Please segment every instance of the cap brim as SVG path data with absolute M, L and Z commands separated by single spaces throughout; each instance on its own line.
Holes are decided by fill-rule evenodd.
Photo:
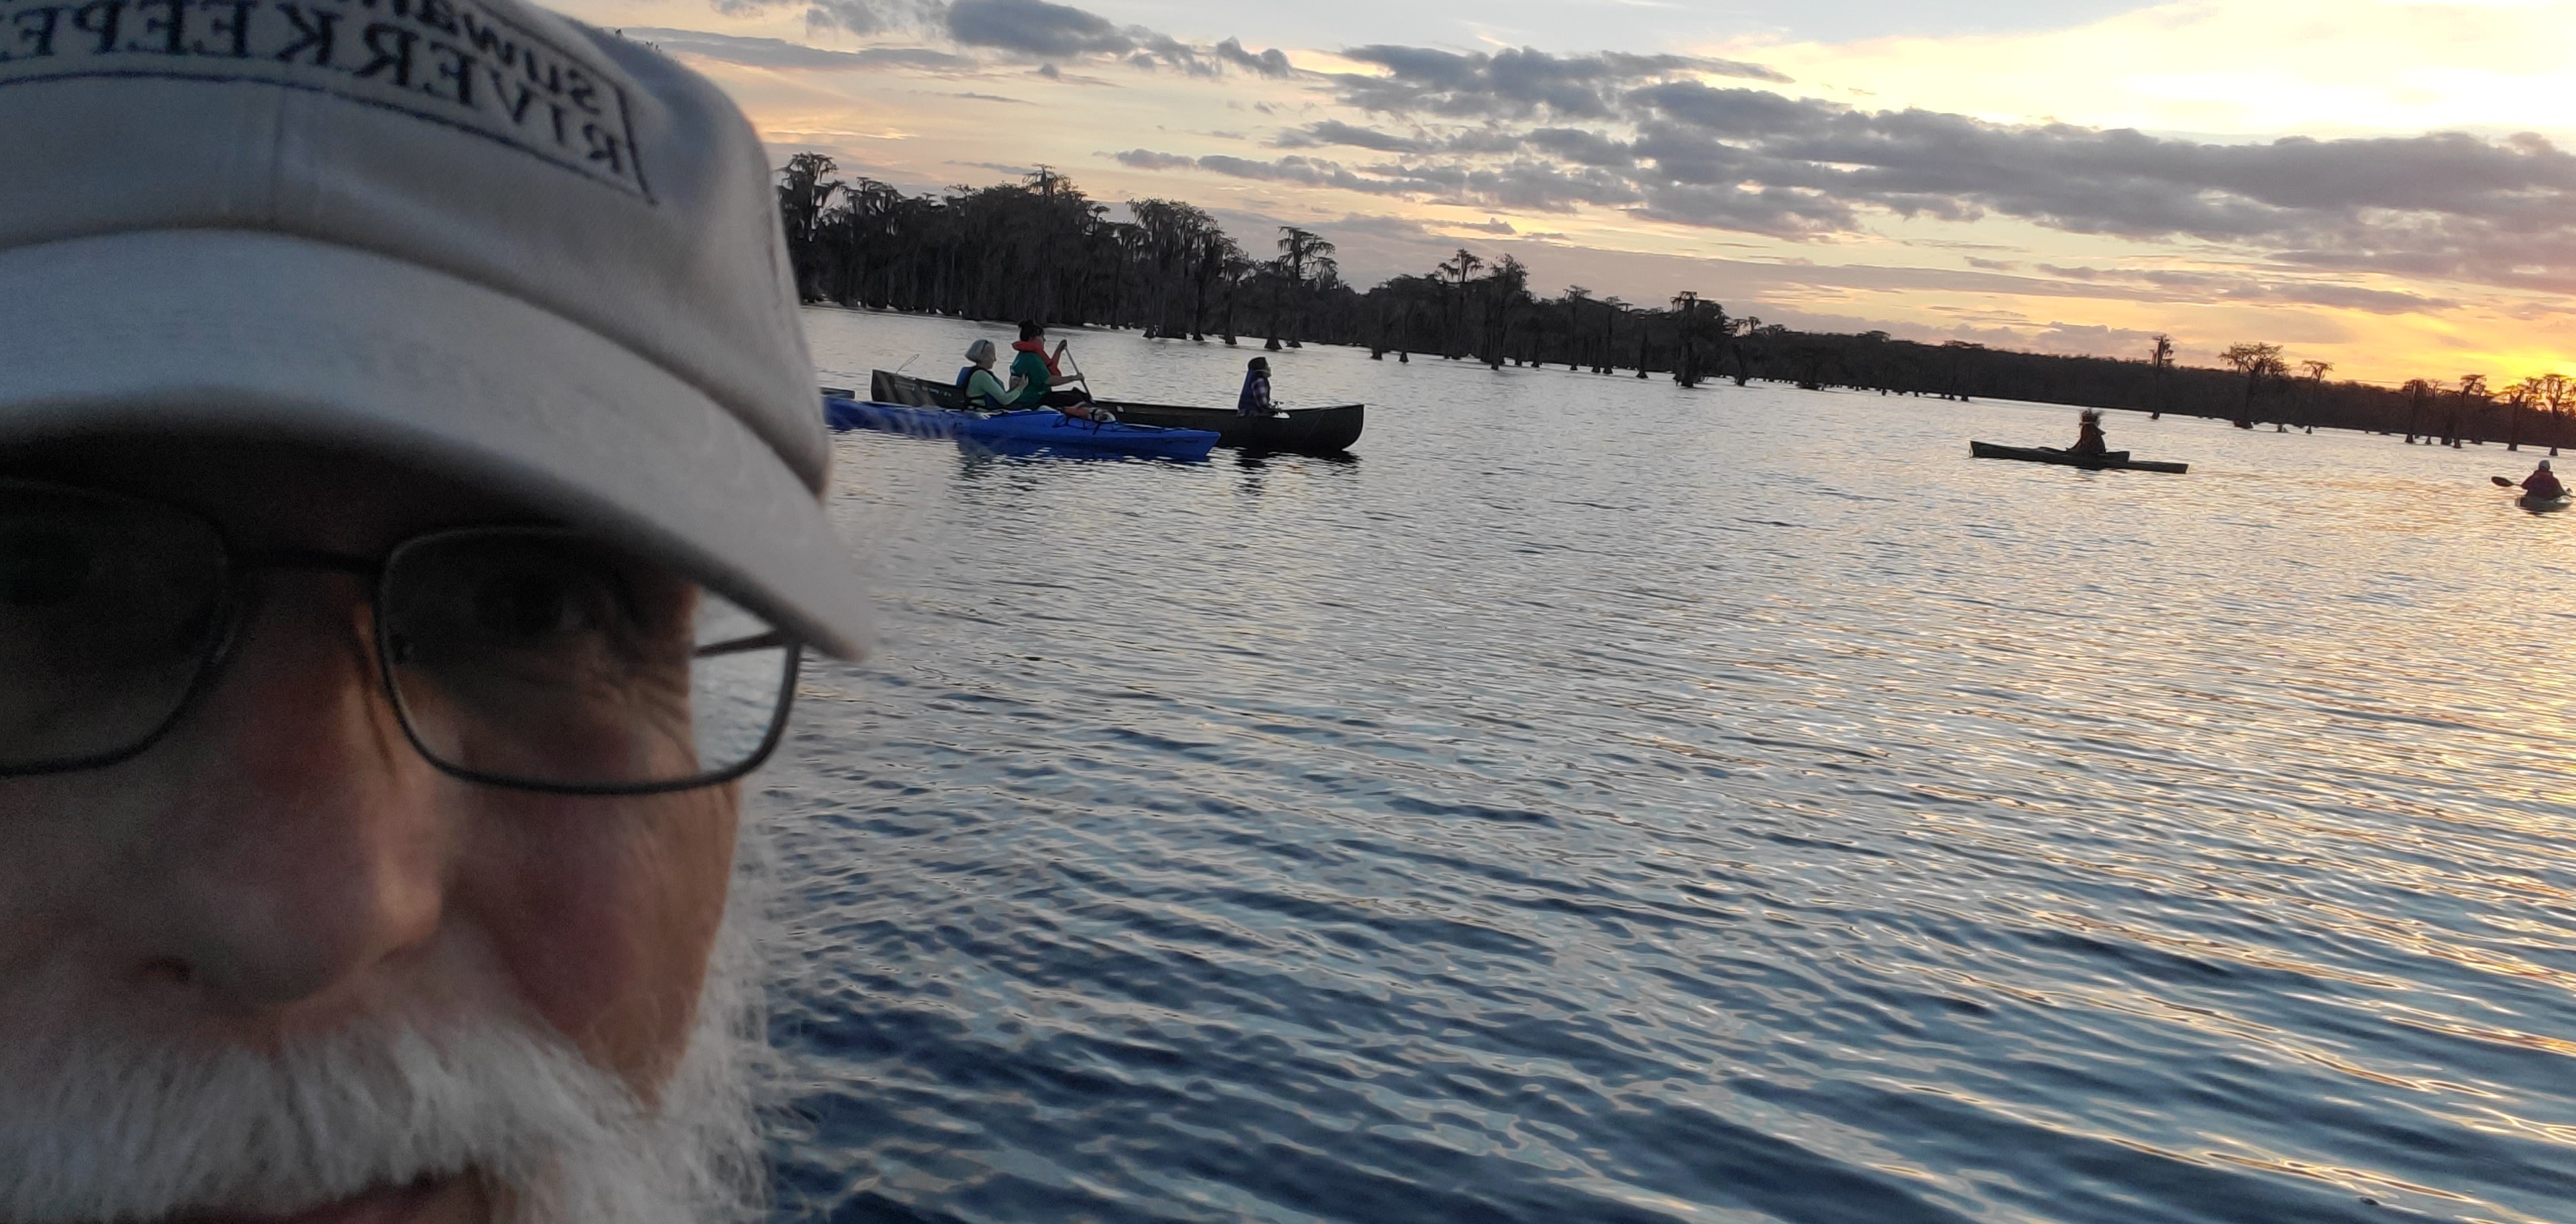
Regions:
M 765 443 L 701 391 L 633 351 L 523 300 L 414 264 L 312 240 L 249 231 L 185 230 L 82 238 L 0 252 L 0 442 L 131 429 L 261 431 L 397 455 L 648 551 L 831 655 L 857 657 L 869 640 L 866 598 L 850 552 L 833 534 L 818 498 Z

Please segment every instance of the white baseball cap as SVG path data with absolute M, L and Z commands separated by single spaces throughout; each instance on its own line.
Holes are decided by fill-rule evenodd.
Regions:
M 653 552 L 828 652 L 853 656 L 866 639 L 865 602 L 852 560 L 821 512 L 830 459 L 764 150 L 741 113 L 709 83 L 649 48 L 510 0 L 0 0 L 0 443 L 105 432 L 238 429 L 362 447 L 466 478 Z

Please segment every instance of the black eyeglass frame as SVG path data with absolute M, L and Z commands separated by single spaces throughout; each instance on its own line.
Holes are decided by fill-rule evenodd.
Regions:
M 366 580 L 375 659 L 384 696 L 414 751 L 441 773 L 470 783 L 526 792 L 589 797 L 623 797 L 675 793 L 727 784 L 754 772 L 776 752 L 791 719 L 804 653 L 803 644 L 778 631 L 695 648 L 692 659 L 753 650 L 784 648 L 787 652 L 771 718 L 758 748 L 739 764 L 673 781 L 624 784 L 546 783 L 481 772 L 447 762 L 425 745 L 394 676 L 393 644 L 383 621 L 391 577 L 404 554 L 413 549 L 475 537 L 551 538 L 613 547 L 592 533 L 544 524 L 498 524 L 437 529 L 402 539 L 379 559 L 322 550 L 286 549 L 238 553 L 219 523 L 182 507 L 121 494 L 47 482 L 0 479 L 0 492 L 23 490 L 110 504 L 123 502 L 185 517 L 205 526 L 220 547 L 220 586 L 216 594 L 217 636 L 168 716 L 135 743 L 109 753 L 20 765 L 0 764 L 0 778 L 45 776 L 109 768 L 138 758 L 169 736 L 219 679 L 235 648 L 254 602 L 244 597 L 239 579 L 260 572 L 327 572 Z

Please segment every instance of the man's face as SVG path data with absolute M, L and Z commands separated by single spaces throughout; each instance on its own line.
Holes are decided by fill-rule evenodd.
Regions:
M 732 872 L 739 792 L 726 786 L 641 798 L 562 797 L 471 784 L 440 773 L 411 746 L 385 696 L 364 580 L 300 570 L 251 577 L 257 598 L 226 665 L 162 741 L 122 765 L 0 782 L 0 1218 L 68 1221 L 136 1213 L 164 1218 L 465 1221 L 613 1210 L 592 1191 L 563 1189 L 566 1164 L 668 1163 L 680 1156 L 612 1150 L 676 1142 L 649 1120 L 711 1035 L 699 1008 Z M 240 550 L 293 548 L 373 556 L 424 530 L 527 517 L 459 487 L 379 463 L 276 447 L 158 441 L 0 458 L 0 474 L 117 491 L 186 507 L 215 521 Z

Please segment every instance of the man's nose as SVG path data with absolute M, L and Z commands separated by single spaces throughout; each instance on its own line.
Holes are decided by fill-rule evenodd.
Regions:
M 439 925 L 450 832 L 437 805 L 449 786 L 411 749 L 385 696 L 372 647 L 371 621 L 354 581 L 301 575 L 277 581 L 211 689 L 169 743 L 187 772 L 159 822 L 172 835 L 146 852 L 154 862 L 141 919 L 142 973 L 181 984 L 217 1010 L 249 1016 L 330 1003 L 362 992 L 369 971 L 425 943 Z

